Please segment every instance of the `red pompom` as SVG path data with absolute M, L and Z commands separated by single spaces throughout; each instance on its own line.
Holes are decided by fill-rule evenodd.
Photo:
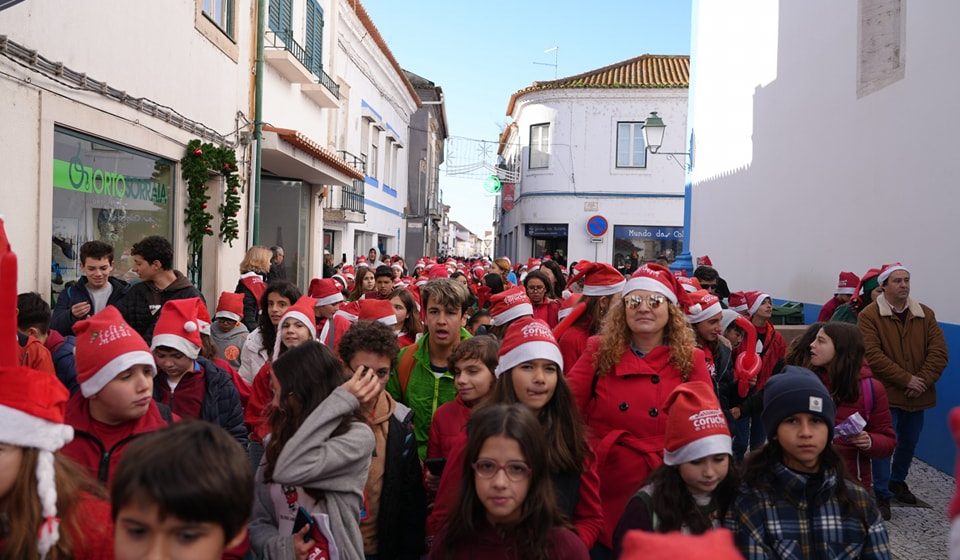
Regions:
M 199 148 L 198 148 L 194 150 L 193 154 L 198 157 L 202 155 L 203 153 L 201 149 Z

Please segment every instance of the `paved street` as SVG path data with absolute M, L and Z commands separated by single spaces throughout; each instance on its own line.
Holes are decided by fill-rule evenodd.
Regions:
M 908 481 L 910 488 L 919 499 L 929 504 L 932 508 L 910 507 L 899 506 L 894 500 L 892 520 L 887 524 L 894 560 L 942 560 L 947 558 L 947 547 L 949 528 L 945 512 L 954 491 L 954 478 L 916 459 L 910 470 Z

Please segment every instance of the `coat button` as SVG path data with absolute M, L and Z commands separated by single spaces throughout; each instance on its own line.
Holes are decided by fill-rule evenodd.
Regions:
M 658 409 L 654 407 L 649 410 L 649 414 L 651 417 L 655 417 L 658 416 Z
M 629 404 L 626 402 L 621 402 L 619 405 L 619 410 L 622 412 L 626 412 L 629 408 Z
M 654 384 L 658 384 L 660 381 L 660 377 L 657 375 L 653 375 L 651 378 L 651 382 Z

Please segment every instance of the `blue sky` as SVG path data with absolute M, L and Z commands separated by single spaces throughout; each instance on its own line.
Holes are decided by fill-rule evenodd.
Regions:
M 505 113 L 509 95 L 535 81 L 554 79 L 554 68 L 533 63 L 538 62 L 554 63 L 554 54 L 543 51 L 559 45 L 559 77 L 576 74 L 643 54 L 690 54 L 690 2 L 686 0 L 596 0 L 589 2 L 570 0 L 510 0 L 452 1 L 430 0 L 362 0 L 365 7 L 401 66 L 430 80 L 443 88 L 450 135 L 496 141 L 502 125 L 510 122 Z M 440 183 L 445 202 L 451 205 L 451 217 L 478 234 L 491 227 L 494 199 L 486 194 L 479 180 L 448 177 L 442 174 Z

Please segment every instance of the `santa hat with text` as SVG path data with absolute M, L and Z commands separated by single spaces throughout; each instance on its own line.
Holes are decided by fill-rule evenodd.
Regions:
M 664 443 L 664 464 L 674 466 L 718 454 L 732 454 L 732 441 L 728 424 L 712 386 L 702 381 L 690 381 L 680 385 L 670 393 L 663 408 L 667 416 Z
M 498 353 L 498 364 L 494 373 L 498 378 L 505 372 L 520 364 L 537 359 L 543 359 L 553 361 L 562 371 L 563 365 L 563 359 L 557 341 L 553 336 L 549 325 L 541 320 L 530 317 L 524 317 L 517 320 L 508 327 Z
M 522 317 L 533 315 L 533 310 L 532 303 L 522 286 L 516 287 L 490 296 L 490 305 L 489 310 L 493 325 L 497 326 L 505 324 L 515 319 Z
M 104 310 L 85 320 L 79 321 L 73 326 L 76 337 L 75 348 L 75 365 L 77 373 L 77 379 L 82 395 L 88 398 L 96 394 L 119 374 L 136 365 L 146 365 L 156 374 L 155 361 L 148 346 L 140 335 L 125 322 L 117 308 L 108 305 Z

